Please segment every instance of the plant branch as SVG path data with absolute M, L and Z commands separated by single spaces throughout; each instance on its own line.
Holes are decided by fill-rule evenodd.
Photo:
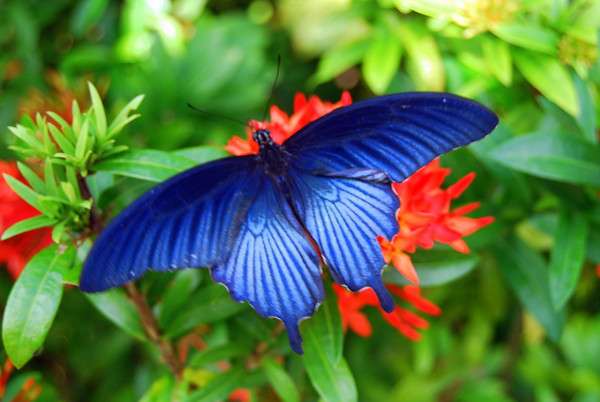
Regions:
M 125 285 L 126 291 L 136 307 L 144 329 L 149 340 L 155 344 L 159 349 L 163 361 L 170 369 L 177 379 L 181 379 L 183 367 L 176 355 L 175 350 L 171 342 L 161 337 L 160 331 L 157 322 L 151 309 L 145 297 L 137 288 L 134 283 L 129 283 Z

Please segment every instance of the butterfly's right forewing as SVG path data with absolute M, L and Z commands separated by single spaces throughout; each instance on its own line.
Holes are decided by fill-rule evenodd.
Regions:
M 156 186 L 133 203 L 112 221 L 97 239 L 84 265 L 80 283 L 81 289 L 85 291 L 100 291 L 123 284 L 139 277 L 148 269 L 160 271 L 182 268 L 212 266 L 225 258 L 237 236 L 240 225 L 258 190 L 253 183 L 261 172 L 256 165 L 255 159 L 249 156 L 222 159 L 190 169 Z

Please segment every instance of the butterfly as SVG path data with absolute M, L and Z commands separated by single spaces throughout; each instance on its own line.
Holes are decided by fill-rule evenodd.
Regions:
M 261 316 L 278 318 L 285 324 L 292 350 L 303 353 L 298 321 L 313 314 L 324 297 L 322 270 L 326 266 L 334 281 L 353 291 L 369 287 L 375 291 L 384 310 L 391 311 L 395 303 L 382 282 L 382 271 L 385 265 L 376 237 L 382 235 L 390 238 L 399 230 L 394 215 L 400 204 L 391 187 L 391 182 L 400 182 L 439 155 L 482 138 L 491 132 L 499 121 L 495 114 L 478 103 L 452 94 L 416 92 L 376 97 L 337 109 L 305 126 L 282 144 L 275 143 L 266 129 L 256 129 L 252 136 L 259 146 L 259 154 L 224 158 L 191 168 L 150 189 L 112 220 L 93 245 L 84 264 L 80 284 L 83 291 L 96 293 L 140 278 L 147 270 L 164 271 L 193 267 L 208 267 L 214 280 L 226 286 L 234 300 L 248 302 Z

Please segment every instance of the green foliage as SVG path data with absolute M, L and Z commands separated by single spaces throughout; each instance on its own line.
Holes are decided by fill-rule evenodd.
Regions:
M 63 274 L 73 265 L 75 254 L 74 248 L 59 250 L 57 246 L 51 246 L 42 251 L 31 260 L 11 290 L 6 306 L 2 323 L 2 337 L 6 352 L 9 357 L 16 367 L 22 367 L 41 346 L 49 330 L 60 303 L 63 291 Z
M 0 3 L 0 127 L 9 127 L 0 138 L 0 159 L 20 159 L 17 167 L 24 181 L 5 175 L 7 186 L 41 214 L 3 227 L 2 240 L 18 241 L 23 233 L 51 227 L 53 244 L 32 258 L 14 284 L 7 274 L 0 278 L 4 315 L 2 325 L 4 354 L 25 371 L 12 374 L 3 401 L 15 400 L 28 379 L 42 387 L 38 401 L 223 401 L 237 388 L 247 388 L 252 401 L 536 401 L 595 401 L 600 399 L 600 362 L 596 264 L 600 264 L 599 44 L 600 4 L 596 1 L 515 0 L 497 1 L 398 0 L 214 1 L 95 0 L 43 2 L 9 0 Z M 444 157 L 441 164 L 452 168 L 451 180 L 474 170 L 479 176 L 457 203 L 481 202 L 481 215 L 494 215 L 495 223 L 467 238 L 470 254 L 439 247 L 411 255 L 426 295 L 442 307 L 443 316 L 433 319 L 419 342 L 410 343 L 387 325 L 375 308 L 363 310 L 373 329 L 369 339 L 344 331 L 333 293 L 329 295 L 314 317 L 301 323 L 305 354 L 300 357 L 291 353 L 281 323 L 259 317 L 246 305 L 237 303 L 202 269 L 147 275 L 137 283 L 158 332 L 148 333 L 148 321 L 125 288 L 84 296 L 75 288 L 83 261 L 99 228 L 151 186 L 197 164 L 228 156 L 222 146 L 234 133 L 243 137 L 246 128 L 216 116 L 260 120 L 272 83 L 278 53 L 284 60 L 273 103 L 290 112 L 295 91 L 317 93 L 322 99 L 335 100 L 342 89 L 352 90 L 353 99 L 410 90 L 449 91 L 480 100 L 498 113 L 502 124 L 485 140 Z M 179 377 L 173 376 L 164 360 L 167 347 L 183 359 Z M 388 283 L 407 284 L 395 269 L 388 267 L 383 275 Z M 198 113 L 185 106 L 188 102 L 207 113 Z

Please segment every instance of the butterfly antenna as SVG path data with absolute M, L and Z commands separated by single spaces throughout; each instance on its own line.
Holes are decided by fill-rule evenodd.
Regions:
M 273 98 L 275 89 L 279 79 L 281 63 L 281 57 L 280 53 L 277 57 L 277 65 L 275 78 L 272 85 L 267 103 L 266 103 L 262 118 L 262 121 L 265 121 L 266 115 L 269 108 L 269 106 Z
M 242 121 L 225 115 L 200 109 L 188 102 L 187 105 L 190 109 L 194 111 L 209 117 L 218 118 L 226 120 L 240 124 L 244 126 L 244 127 L 248 126 L 248 123 Z

